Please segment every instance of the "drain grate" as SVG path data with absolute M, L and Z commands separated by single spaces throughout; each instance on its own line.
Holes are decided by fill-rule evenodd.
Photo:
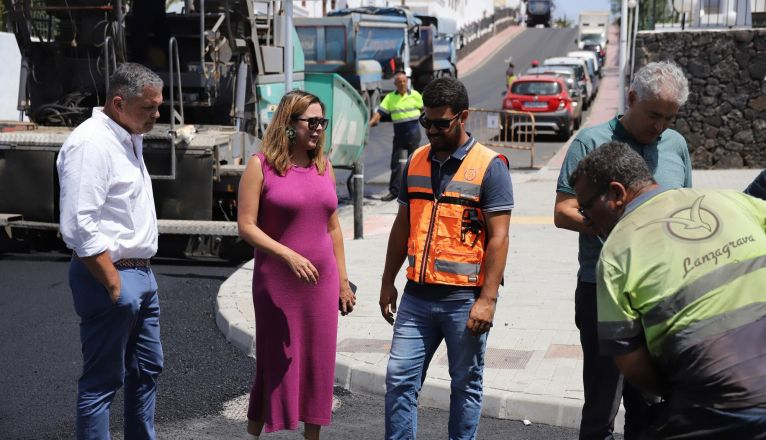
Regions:
M 582 348 L 578 345 L 573 345 L 551 344 L 546 352 L 544 357 L 548 359 L 554 359 L 558 358 L 563 359 L 569 359 L 582 360 L 583 358 Z
M 534 351 L 507 349 L 487 348 L 485 355 L 485 368 L 524 370 Z M 440 356 L 437 362 L 438 365 L 448 365 L 448 357 L 446 353 Z
M 337 351 L 342 352 L 376 353 L 388 353 L 391 345 L 390 340 L 367 339 L 359 338 L 348 338 L 341 341 L 337 345 Z

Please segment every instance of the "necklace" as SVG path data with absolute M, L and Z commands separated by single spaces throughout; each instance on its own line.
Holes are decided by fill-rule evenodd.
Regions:
M 306 165 L 297 163 L 291 160 L 291 166 L 294 168 L 307 168 L 311 166 L 311 162 L 310 160 L 305 164 Z

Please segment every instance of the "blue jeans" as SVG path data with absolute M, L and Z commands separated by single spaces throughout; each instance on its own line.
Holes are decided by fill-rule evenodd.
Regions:
M 79 259 L 74 258 L 70 266 L 69 279 L 76 311 L 81 320 L 80 333 L 83 357 L 83 372 L 78 382 L 76 433 L 78 440 L 109 440 L 109 410 L 116 391 L 124 384 L 124 439 L 129 440 L 154 440 L 156 436 L 154 428 L 154 419 L 156 395 L 156 380 L 163 367 L 163 355 L 160 340 L 159 318 L 160 314 L 156 280 L 150 268 L 119 269 L 121 284 L 120 298 L 113 304 L 106 288 L 95 279 Z
M 448 433 L 450 440 L 465 439 L 475 439 L 481 413 L 483 387 L 482 383 L 487 333 L 474 337 L 466 327 L 470 309 L 476 300 L 440 301 L 429 301 L 405 293 L 398 308 L 386 378 L 385 417 L 386 439 L 415 439 L 417 430 L 417 400 L 430 362 L 442 339 L 446 343 L 451 381 L 451 391 Z

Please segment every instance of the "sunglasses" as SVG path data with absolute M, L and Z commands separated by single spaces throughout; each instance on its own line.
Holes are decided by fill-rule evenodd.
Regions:
M 593 204 L 595 203 L 597 199 L 603 196 L 607 192 L 608 188 L 595 193 L 590 199 L 579 205 L 577 209 L 578 213 L 586 219 L 590 220 L 591 218 L 587 215 L 585 211 L 591 209 Z
M 452 125 L 453 121 L 459 117 L 462 112 L 461 112 L 451 118 L 447 119 L 434 119 L 434 120 L 427 118 L 423 113 L 419 118 L 419 123 L 427 130 L 433 126 L 440 130 L 447 130 Z
M 321 125 L 322 129 L 326 129 L 329 123 L 329 119 L 317 117 L 313 117 L 309 118 L 294 118 L 294 120 L 299 121 L 307 121 L 309 130 L 315 130 Z

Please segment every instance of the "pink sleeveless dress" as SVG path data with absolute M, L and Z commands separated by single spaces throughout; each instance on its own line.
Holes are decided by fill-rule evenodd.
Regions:
M 250 397 L 248 419 L 258 420 L 263 411 L 262 396 L 266 392 L 265 432 L 299 428 L 299 422 L 328 426 L 331 422 L 338 315 L 339 289 L 339 276 L 331 239 L 327 229 L 329 218 L 337 208 L 337 195 L 329 170 L 320 176 L 315 167 L 305 168 L 293 167 L 282 177 L 266 162 L 263 154 L 257 154 L 261 161 L 264 178 L 257 222 L 259 227 L 272 238 L 310 260 L 319 272 L 318 284 L 313 286 L 300 281 L 282 260 L 256 250 L 253 277 L 253 295 L 256 323 L 256 374 Z

